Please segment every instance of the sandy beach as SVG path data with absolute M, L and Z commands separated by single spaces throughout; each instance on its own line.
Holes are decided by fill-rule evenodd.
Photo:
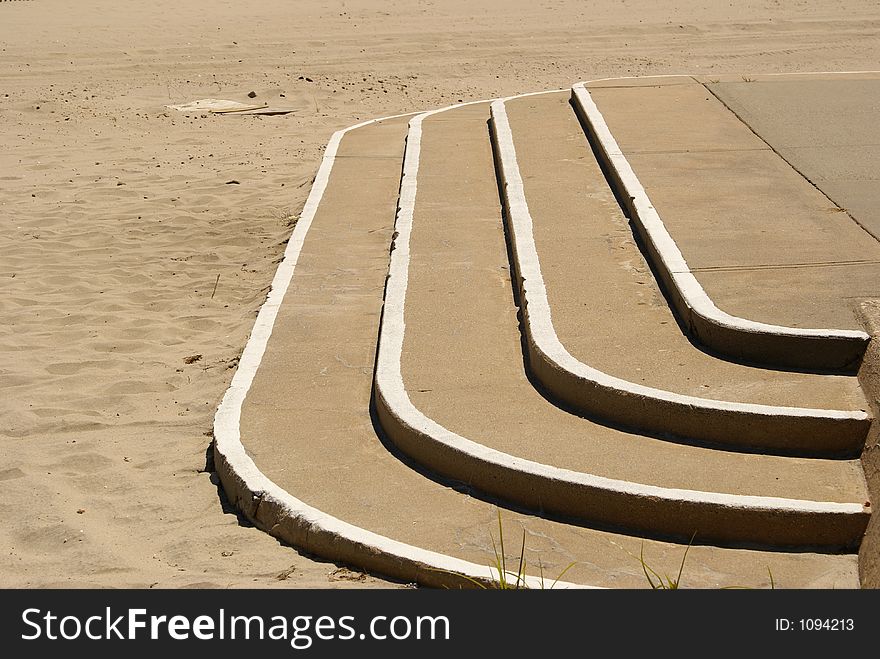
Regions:
M 817 3 L 609 0 L 379 2 L 366 0 L 243 3 L 224 0 L 134 2 L 31 0 L 0 3 L 0 384 L 0 493 L 7 503 L 0 513 L 0 587 L 406 587 L 299 553 L 250 525 L 227 503 L 211 471 L 211 431 L 214 412 L 232 375 L 331 133 L 360 120 L 512 94 L 566 87 L 579 80 L 610 76 L 685 73 L 708 75 L 873 69 L 880 60 L 880 6 L 869 0 Z M 166 107 L 210 97 L 286 110 L 272 115 L 182 113 Z

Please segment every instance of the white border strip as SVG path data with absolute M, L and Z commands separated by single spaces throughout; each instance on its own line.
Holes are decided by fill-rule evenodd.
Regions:
M 404 313 L 410 256 L 410 241 L 416 197 L 423 120 L 428 117 L 460 107 L 460 105 L 416 115 L 409 125 L 395 229 L 396 235 L 391 255 L 375 375 L 376 404 L 384 405 L 394 421 L 402 424 L 402 432 L 412 435 L 412 441 L 430 443 L 424 450 L 431 453 L 434 448 L 465 459 L 446 461 L 445 475 L 458 479 L 475 463 L 487 470 L 519 473 L 532 478 L 535 482 L 562 483 L 587 496 L 597 492 L 620 496 L 648 505 L 660 503 L 673 509 L 682 503 L 714 508 L 714 513 L 796 515 L 862 518 L 867 523 L 867 513 L 862 503 L 825 502 L 762 496 L 725 494 L 647 485 L 568 470 L 520 458 L 495 450 L 455 434 L 426 416 L 413 405 L 406 391 L 401 372 L 401 362 L 405 330 Z M 400 446 L 398 429 L 385 427 L 385 431 Z M 426 466 L 436 469 L 438 465 L 425 462 Z
M 517 96 L 494 101 L 491 105 L 492 126 L 498 152 L 504 194 L 512 231 L 515 264 L 520 280 L 526 331 L 542 357 L 550 362 L 551 368 L 568 372 L 577 380 L 576 386 L 598 387 L 621 398 L 623 421 L 639 425 L 633 414 L 644 417 L 643 409 L 632 406 L 632 396 L 646 403 L 663 402 L 662 409 L 680 415 L 691 417 L 698 411 L 718 413 L 725 418 L 718 423 L 703 426 L 707 436 L 697 437 L 690 431 L 688 436 L 698 439 L 717 440 L 731 438 L 743 445 L 753 445 L 742 441 L 749 425 L 769 422 L 778 425 L 779 419 L 790 424 L 798 422 L 805 425 L 797 430 L 802 433 L 819 432 L 826 436 L 836 430 L 850 439 L 853 446 L 865 439 L 871 417 L 863 411 L 845 411 L 729 402 L 679 394 L 633 383 L 604 373 L 574 358 L 561 343 L 552 322 L 552 316 L 534 237 L 533 223 L 525 193 L 505 103 Z M 814 420 L 861 422 L 856 425 L 834 427 L 828 424 L 818 427 L 808 425 Z M 662 423 L 648 429 L 664 432 L 675 431 L 670 426 L 670 417 L 664 415 Z M 590 409 L 586 411 L 602 414 L 602 409 Z M 725 437 L 718 437 L 722 423 Z M 548 380 L 543 383 L 553 389 L 553 382 Z
M 575 101 L 580 107 L 588 121 L 608 163 L 615 172 L 627 196 L 631 201 L 632 214 L 652 244 L 659 259 L 658 267 L 663 269 L 693 314 L 703 321 L 740 334 L 777 339 L 811 339 L 823 342 L 841 342 L 845 344 L 856 344 L 854 352 L 860 355 L 870 338 L 866 332 L 855 330 L 794 328 L 758 322 L 730 315 L 720 310 L 707 294 L 689 268 L 677 245 L 669 233 L 611 132 L 583 82 L 573 85 L 572 90 Z
M 306 236 L 324 194 L 341 140 L 347 132 L 384 120 L 410 116 L 403 114 L 362 122 L 334 133 L 327 146 L 308 198 L 272 282 L 272 290 L 260 310 L 232 381 L 217 410 L 214 421 L 214 443 L 215 463 L 229 497 L 251 517 L 260 518 L 260 510 L 273 509 L 270 520 L 260 520 L 264 528 L 274 534 L 291 525 L 322 544 L 341 545 L 327 557 L 332 558 L 353 551 L 386 574 L 436 585 L 468 586 L 468 579 L 490 585 L 498 580 L 498 573 L 494 569 L 395 541 L 347 523 L 306 504 L 277 485 L 264 474 L 247 454 L 241 442 L 240 421 L 242 406 L 261 362 L 281 304 L 288 288 Z M 541 589 L 545 584 L 537 577 L 527 577 L 526 586 Z M 555 588 L 577 588 L 590 587 L 565 582 L 556 582 Z M 300 545 L 307 550 L 314 550 L 307 542 Z M 516 575 L 509 575 L 508 579 L 516 580 Z

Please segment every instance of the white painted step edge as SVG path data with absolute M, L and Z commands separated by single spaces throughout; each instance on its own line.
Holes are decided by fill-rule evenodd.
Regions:
M 325 191 L 341 138 L 348 132 L 380 121 L 409 115 L 397 115 L 360 123 L 334 133 L 329 142 L 308 198 L 272 282 L 271 291 L 259 312 L 231 383 L 216 411 L 214 422 L 214 453 L 215 467 L 229 500 L 267 532 L 297 547 L 328 559 L 342 562 L 406 581 L 441 587 L 471 587 L 477 582 L 488 586 L 497 581 L 498 575 L 494 569 L 399 542 L 347 523 L 306 504 L 272 482 L 255 464 L 245 451 L 240 435 L 240 418 L 243 403 L 262 360 L 280 306 L 290 283 L 305 238 Z M 541 588 L 545 585 L 539 578 L 529 576 L 525 584 L 531 588 Z M 567 582 L 556 582 L 554 588 L 593 588 Z
M 410 400 L 402 378 L 401 363 L 405 329 L 404 313 L 410 257 L 410 240 L 416 196 L 423 120 L 438 113 L 456 109 L 459 105 L 419 114 L 409 122 L 398 206 L 380 333 L 375 376 L 375 397 L 380 423 L 391 440 L 406 454 L 432 470 L 501 497 L 531 506 L 545 493 L 566 508 L 544 508 L 559 514 L 577 515 L 578 508 L 602 500 L 623 502 L 642 518 L 637 525 L 644 530 L 688 536 L 675 518 L 695 514 L 717 528 L 700 534 L 703 539 L 787 545 L 812 544 L 803 541 L 803 529 L 828 522 L 828 535 L 816 544 L 851 547 L 859 543 L 870 514 L 862 502 L 842 503 L 708 492 L 653 486 L 568 470 L 512 456 L 460 436 L 425 416 Z M 739 530 L 735 537 L 726 536 L 726 528 Z M 516 487 L 506 487 L 505 480 L 518 481 Z M 627 520 L 603 520 L 623 525 Z M 650 528 L 656 521 L 663 528 Z
M 746 426 L 754 423 L 771 425 L 766 435 L 772 439 L 781 432 L 796 431 L 809 440 L 828 443 L 834 452 L 846 448 L 859 451 L 870 426 L 871 416 L 864 411 L 847 411 L 779 406 L 724 401 L 679 394 L 634 383 L 609 375 L 574 358 L 561 343 L 555 330 L 534 237 L 533 224 L 517 159 L 514 141 L 504 103 L 518 96 L 494 101 L 491 105 L 491 123 L 513 244 L 513 254 L 523 305 L 524 322 L 530 345 L 534 343 L 537 358 L 549 363 L 535 372 L 552 393 L 587 412 L 602 415 L 612 411 L 594 405 L 588 410 L 589 402 L 597 400 L 595 395 L 579 396 L 572 389 L 590 390 L 595 388 L 620 397 L 621 410 L 612 413 L 612 420 L 658 432 L 670 432 L 688 437 L 765 448 L 748 438 Z M 658 407 L 657 415 L 663 420 L 651 426 L 639 425 L 637 417 L 648 418 L 642 408 L 633 404 L 633 398 L 643 405 Z M 687 417 L 691 422 L 675 428 L 675 415 Z M 707 425 L 706 412 L 723 417 Z M 564 383 L 558 379 L 560 371 L 571 375 Z M 541 373 L 553 373 L 553 378 L 540 378 Z M 829 443 L 832 434 L 841 436 Z M 703 436 L 695 435 L 702 426 Z
M 798 366 L 821 368 L 843 368 L 835 354 L 851 355 L 855 363 L 861 357 L 869 339 L 868 334 L 859 330 L 795 328 L 758 322 L 731 315 L 719 309 L 698 282 L 616 141 L 583 81 L 572 86 L 572 99 L 588 123 L 598 143 L 602 156 L 617 178 L 630 205 L 633 217 L 659 261 L 655 264 L 664 274 L 686 304 L 690 323 L 703 323 L 736 333 L 755 347 L 743 346 L 745 352 L 730 351 L 725 344 L 714 343 L 711 328 L 695 327 L 701 339 L 710 347 L 729 353 L 734 352 L 734 357 L 764 357 L 785 346 L 786 339 L 798 346 L 808 342 L 818 342 L 825 349 Z M 824 363 L 823 352 L 831 357 L 833 363 Z M 765 359 L 769 363 L 773 363 L 772 356 Z

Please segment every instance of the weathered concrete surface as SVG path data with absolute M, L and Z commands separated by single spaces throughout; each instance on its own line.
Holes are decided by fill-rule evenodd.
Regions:
M 513 456 L 574 471 L 650 485 L 731 494 L 750 494 L 832 501 L 863 501 L 864 488 L 858 462 L 817 460 L 731 453 L 672 443 L 612 428 L 568 413 L 549 403 L 529 382 L 524 370 L 513 296 L 509 279 L 496 183 L 492 171 L 492 153 L 486 128 L 486 106 L 473 106 L 425 119 L 422 128 L 418 191 L 413 216 L 402 363 L 403 380 L 415 407 L 452 433 Z M 410 444 L 410 451 L 435 468 L 462 474 L 467 468 L 452 464 L 443 456 Z M 521 501 L 526 499 L 520 480 L 501 473 L 492 491 Z M 616 524 L 653 528 L 662 527 L 662 519 L 642 520 L 633 510 L 614 519 Z M 574 515 L 577 507 L 588 508 L 585 502 L 572 500 L 565 514 Z
M 707 83 L 707 87 L 714 94 L 780 155 L 876 238 L 880 239 L 880 104 L 880 73 L 873 77 L 863 76 L 857 79 L 803 77 L 796 79 Z
M 854 310 L 858 299 L 880 295 L 880 244 L 796 172 L 705 88 L 693 79 L 678 77 L 643 81 L 643 85 L 591 89 L 591 93 L 627 157 L 700 283 L 722 311 L 753 320 L 799 327 L 861 328 Z
M 245 448 L 268 477 L 309 504 L 349 522 L 391 538 L 482 564 L 492 562 L 490 535 L 494 530 L 495 508 L 459 485 L 452 489 L 405 463 L 384 444 L 369 413 L 370 385 L 402 151 L 403 123 L 391 121 L 347 136 L 311 232 L 244 411 L 242 427 Z M 798 460 L 727 454 L 716 465 L 698 456 L 726 454 L 664 442 L 599 426 L 601 433 L 636 438 L 631 451 L 619 441 L 607 443 L 586 459 L 564 455 L 575 436 L 559 441 L 556 424 L 526 406 L 500 364 L 489 354 L 463 354 L 449 349 L 476 328 L 493 351 L 497 342 L 485 338 L 494 332 L 509 332 L 524 382 L 509 279 L 496 271 L 493 258 L 467 256 L 469 250 L 486 251 L 483 239 L 470 240 L 469 230 L 502 236 L 495 189 L 494 210 L 468 188 L 451 195 L 476 220 L 471 227 L 457 221 L 439 194 L 422 206 L 436 222 L 419 225 L 427 232 L 413 237 L 426 252 L 413 260 L 413 278 L 425 266 L 420 286 L 427 293 L 422 304 L 407 306 L 407 337 L 424 333 L 423 350 L 405 352 L 407 385 L 416 404 L 430 416 L 479 441 L 485 438 L 454 425 L 462 419 L 490 426 L 488 444 L 518 441 L 536 459 L 555 463 L 557 454 L 576 468 L 578 459 L 640 462 L 630 470 L 686 487 L 689 477 L 709 490 L 724 490 L 726 482 L 756 493 L 834 501 L 868 497 L 857 462 L 813 461 L 802 469 Z M 525 527 L 535 564 L 539 555 L 547 573 L 578 560 L 568 579 L 599 585 L 644 585 L 637 561 L 627 564 L 611 554 L 622 553 L 631 561 L 642 541 L 629 536 L 568 525 L 509 511 L 504 515 L 508 540 Z M 856 557 L 695 547 L 687 562 L 695 567 L 694 585 L 761 585 L 764 565 L 771 569 L 778 585 L 852 587 L 855 583 Z M 469 171 L 488 147 L 485 119 L 472 107 L 486 141 L 459 139 L 454 111 L 434 122 L 438 143 L 455 154 L 433 161 L 438 192 L 457 175 L 482 189 L 484 182 Z M 450 388 L 413 385 L 410 376 L 420 370 L 440 376 L 457 369 Z M 646 541 L 644 549 L 675 565 L 683 549 L 681 544 Z M 875 267 L 876 258 L 832 259 L 833 268 Z M 768 267 L 775 272 L 803 268 L 803 264 L 782 259 Z M 305 550 L 332 554 L 332 539 L 325 538 Z M 472 304 L 470 311 L 443 312 L 457 300 Z M 579 418 L 581 447 L 586 447 L 584 428 L 597 424 Z M 840 305 L 828 304 L 829 317 L 839 318 Z M 862 575 L 874 571 L 862 552 Z M 721 275 L 729 265 L 703 266 Z M 421 307 L 422 320 L 413 322 L 413 306 Z M 499 270 L 506 270 L 502 237 Z M 673 467 L 689 473 L 677 482 Z M 743 270 L 759 270 L 764 266 L 746 263 Z M 544 410 L 560 411 L 541 398 Z M 812 268 L 832 267 L 828 262 L 814 262 Z M 505 385 L 493 392 L 493 377 Z M 657 477 L 651 466 L 669 469 Z M 488 295 L 476 280 L 488 281 Z
M 242 414 L 242 441 L 256 464 L 270 479 L 307 503 L 348 522 L 401 541 L 485 564 L 494 560 L 490 538 L 496 531 L 496 507 L 422 475 L 390 453 L 376 434 L 369 411 L 372 372 L 406 124 L 391 122 L 346 136 L 325 197 L 317 213 Z M 565 579 L 598 585 L 640 587 L 646 585 L 637 558 L 643 541 L 637 538 L 561 524 L 507 510 L 503 514 L 507 544 L 512 547 L 526 529 L 527 555 L 532 574 L 539 560 L 552 579 L 572 560 L 579 561 Z M 697 546 L 688 553 L 687 585 L 692 587 L 730 585 L 767 586 L 767 566 L 779 586 L 852 587 L 856 582 L 856 557 L 750 551 Z M 645 540 L 645 558 L 660 572 L 676 570 L 684 549 L 683 545 Z M 322 556 L 333 550 L 324 545 L 301 547 Z M 503 273 L 495 285 L 505 286 Z
M 533 226 L 535 241 L 557 336 L 569 352 L 581 362 L 630 382 L 686 395 L 718 400 L 831 409 L 866 409 L 867 404 L 855 377 L 813 375 L 749 367 L 719 360 L 695 347 L 681 330 L 633 238 L 633 234 L 591 150 L 566 93 L 518 98 L 505 103 Z M 751 427 L 747 433 L 738 421 L 719 409 L 711 426 L 717 430 L 724 424 L 739 428 L 738 441 L 759 443 L 760 428 Z M 769 441 L 778 441 L 785 431 L 776 426 Z M 796 432 L 797 424 L 789 423 L 789 432 Z M 687 416 L 690 410 L 682 410 L 678 417 Z

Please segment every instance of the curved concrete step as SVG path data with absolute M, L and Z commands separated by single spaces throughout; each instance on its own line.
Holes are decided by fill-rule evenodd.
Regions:
M 389 453 L 375 431 L 369 408 L 373 363 L 398 186 L 405 122 L 389 120 L 341 131 L 331 139 L 308 200 L 278 268 L 269 297 L 261 309 L 232 382 L 216 414 L 214 454 L 217 471 L 229 499 L 262 528 L 303 551 L 407 581 L 450 587 L 473 585 L 459 574 L 485 580 L 493 578 L 490 534 L 496 533 L 496 507 L 423 476 Z M 526 554 L 530 574 L 537 575 L 540 560 L 548 585 L 572 560 L 577 562 L 565 575 L 566 581 L 597 586 L 647 587 L 637 556 L 642 548 L 648 564 L 661 573 L 677 571 L 685 546 L 568 525 L 506 510 L 502 515 L 512 563 L 523 529 L 527 533 Z M 856 556 L 730 549 L 696 545 L 688 552 L 683 587 L 768 586 L 768 569 L 779 587 L 858 588 Z
M 703 344 L 733 358 L 777 366 L 853 372 L 857 369 L 869 338 L 864 331 L 843 329 L 807 329 L 754 321 L 729 314 L 719 309 L 693 273 L 608 126 L 602 113 L 583 82 L 572 87 L 572 101 L 613 183 L 644 243 L 650 258 L 673 302 L 680 317 L 693 335 Z M 715 128 L 718 122 L 736 127 L 738 119 L 721 106 L 713 108 L 716 115 L 709 122 L 704 115 L 693 117 L 682 127 L 680 114 L 673 121 L 679 124 L 679 134 L 687 135 L 688 131 L 681 128 L 699 125 L 703 121 Z M 710 185 L 718 185 L 732 196 L 738 185 L 728 177 L 737 167 L 726 165 L 719 170 L 720 178 Z M 731 153 L 741 161 L 750 152 L 767 147 L 752 135 L 754 142 L 743 147 L 740 143 L 732 145 Z M 680 153 L 691 153 L 692 148 L 677 143 L 664 147 Z M 675 169 L 669 164 L 674 156 L 661 150 L 666 174 Z M 692 211 L 705 216 L 713 206 L 691 204 Z M 764 217 L 742 213 L 736 216 L 738 222 L 749 218 L 760 223 Z M 638 113 L 650 116 L 651 109 L 644 106 L 644 98 L 638 106 Z M 754 172 L 761 166 L 751 161 L 744 171 Z M 694 104 L 705 101 L 705 95 L 689 99 Z M 718 151 L 712 151 L 711 157 L 718 160 Z M 708 106 L 700 106 L 695 112 L 703 112 Z M 738 132 L 749 133 L 739 125 Z M 677 106 L 677 111 L 683 113 L 685 108 Z M 810 186 L 805 180 L 800 185 Z M 692 78 L 682 78 L 693 83 Z
M 866 487 L 858 461 L 816 460 L 724 452 L 667 442 L 609 427 L 564 412 L 541 397 L 525 378 L 505 253 L 500 207 L 487 128 L 489 105 L 474 105 L 417 116 L 410 122 L 376 367 L 375 402 L 379 421 L 393 442 L 406 454 L 432 470 L 524 506 L 595 523 L 610 524 L 646 532 L 688 538 L 695 530 L 704 541 L 780 545 L 857 546 L 868 519 Z
M 628 239 L 629 230 L 564 92 L 515 98 L 509 112 L 503 99 L 492 103 L 492 135 L 522 308 L 525 337 L 531 371 L 547 390 L 576 410 L 629 426 L 743 448 L 812 455 L 859 455 L 870 424 L 867 405 L 856 378 L 771 371 L 724 362 L 695 349 L 682 334 L 656 287 L 637 247 Z M 559 340 L 550 311 L 563 322 L 566 341 Z M 802 403 L 811 401 L 818 405 L 839 404 L 841 409 L 808 408 Z M 674 391 L 646 385 L 645 379 L 652 379 Z M 693 394 L 708 390 L 715 393 L 713 399 Z M 571 343 L 577 349 L 580 360 L 570 353 Z

